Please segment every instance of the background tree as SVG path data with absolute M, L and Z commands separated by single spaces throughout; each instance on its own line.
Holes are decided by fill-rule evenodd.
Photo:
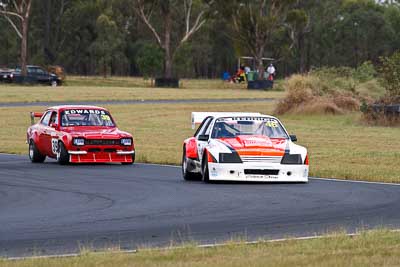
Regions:
M 279 77 L 324 66 L 357 66 L 368 60 L 377 65 L 380 56 L 388 56 L 400 49 L 400 6 L 397 1 L 351 0 L 293 0 L 289 7 L 284 9 L 275 22 L 278 26 L 270 26 L 271 22 L 260 25 L 268 31 L 273 28 L 264 50 L 264 56 L 277 58 L 276 64 Z M 104 66 L 101 53 L 93 47 L 100 42 L 101 29 L 97 26 L 98 18 L 103 14 L 118 27 L 117 38 L 120 45 L 108 64 L 108 72 L 112 75 L 141 75 L 138 60 L 138 54 L 144 44 L 154 42 L 164 52 L 154 34 L 137 12 L 137 0 L 49 0 L 31 1 L 29 29 L 27 36 L 29 63 L 36 65 L 62 65 L 68 74 L 93 75 L 103 72 Z M 177 1 L 141 0 L 146 16 L 160 38 L 161 43 L 165 43 L 165 17 L 160 9 L 165 2 L 169 3 L 171 29 L 170 34 L 170 63 L 174 68 L 172 75 L 177 73 L 182 77 L 220 77 L 224 71 L 235 72 L 238 55 L 253 55 L 248 45 L 255 46 L 255 24 L 246 13 L 247 5 L 259 5 L 261 0 L 214 0 L 211 7 L 207 5 L 211 0 Z M 21 19 L 3 12 L 0 16 L 0 67 L 21 65 L 21 39 L 9 20 L 11 19 L 18 31 L 22 34 Z M 224 16 L 233 12 L 242 19 L 243 25 L 240 33 L 245 39 L 239 40 L 233 28 L 232 16 Z M 0 11 L 17 12 L 13 3 L 20 4 L 23 0 L 1 0 Z M 184 43 L 180 44 L 182 39 L 190 29 L 197 29 Z M 193 28 L 200 14 L 199 27 Z M 254 11 L 259 12 L 259 8 L 252 8 L 251 13 L 255 16 Z M 264 16 L 270 16 L 268 7 Z M 268 6 L 274 2 L 267 0 Z M 4 3 L 8 4 L 4 10 Z
M 122 42 L 117 25 L 109 16 L 105 14 L 101 14 L 97 19 L 96 24 L 96 29 L 97 37 L 92 46 L 92 47 L 95 52 L 97 61 L 98 61 L 100 66 L 101 66 L 100 71 L 105 79 L 110 71 L 112 62 L 115 58 L 119 56 L 119 52 L 122 48 Z
M 10 1 L 0 1 L 0 12 L 10 24 L 15 31 L 18 36 L 21 40 L 20 47 L 20 56 L 21 74 L 26 76 L 27 72 L 27 60 L 28 38 L 28 30 L 30 13 L 32 0 L 12 0 Z
M 282 29 L 285 25 L 289 10 L 294 1 L 290 0 L 248 0 L 244 1 L 238 0 L 220 0 L 218 3 L 219 11 L 227 20 L 232 26 L 233 39 L 235 40 L 242 49 L 248 51 L 255 59 L 259 73 L 264 73 L 263 57 L 267 54 L 267 46 L 270 45 L 274 34 Z M 263 75 L 259 75 L 259 79 L 263 79 Z
M 173 74 L 173 59 L 176 52 L 179 48 L 191 38 L 193 34 L 197 32 L 206 22 L 207 13 L 212 5 L 213 1 L 179 0 L 155 0 L 151 1 L 141 0 L 134 0 L 134 10 L 151 32 L 164 53 L 164 78 L 172 78 Z M 158 18 L 158 23 L 154 22 L 154 18 Z
M 144 77 L 145 79 L 149 77 L 150 77 L 151 81 L 151 86 L 153 86 L 153 80 L 160 71 L 162 68 L 162 62 L 163 54 L 162 50 L 156 45 L 147 43 L 142 46 L 142 47 L 139 51 L 137 57 L 137 62 L 139 69 L 141 73 Z

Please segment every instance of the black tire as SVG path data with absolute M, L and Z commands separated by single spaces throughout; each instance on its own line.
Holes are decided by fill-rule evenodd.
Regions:
M 29 151 L 29 157 L 32 163 L 43 163 L 46 158 L 46 156 L 40 153 L 35 144 L 33 140 L 30 140 L 29 144 L 29 148 L 28 153 Z
M 132 157 L 132 162 L 122 162 L 122 165 L 130 165 L 134 164 L 135 160 L 135 153 L 131 155 Z
M 189 181 L 200 180 L 201 176 L 197 173 L 189 172 L 187 170 L 187 165 L 188 163 L 186 155 L 186 149 L 185 146 L 183 150 L 182 161 L 182 175 L 184 180 Z
M 206 155 L 203 159 L 202 166 L 202 178 L 203 182 L 208 183 L 210 182 L 209 177 L 209 171 L 207 157 Z M 207 153 L 206 151 L 203 153 Z
M 69 163 L 69 156 L 68 152 L 65 147 L 63 143 L 61 142 L 59 142 L 58 145 L 57 160 L 60 165 L 65 165 Z

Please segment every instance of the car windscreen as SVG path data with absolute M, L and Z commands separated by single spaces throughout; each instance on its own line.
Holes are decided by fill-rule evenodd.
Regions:
M 266 136 L 270 138 L 283 138 L 287 139 L 289 138 L 286 132 L 279 121 L 273 118 L 257 117 L 247 117 L 243 118 L 237 117 L 230 118 L 221 118 L 217 119 L 214 125 L 213 130 L 211 136 L 213 138 L 233 138 L 240 135 L 261 135 Z
M 115 125 L 108 111 L 103 110 L 93 109 L 71 109 L 69 110 L 65 110 L 61 112 L 61 126 L 65 127 L 76 126 L 97 126 L 114 127 Z

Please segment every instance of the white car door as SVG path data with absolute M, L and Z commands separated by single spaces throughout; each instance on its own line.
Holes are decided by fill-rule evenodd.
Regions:
M 198 156 L 201 163 L 202 161 L 204 151 L 204 149 L 208 144 L 210 136 L 212 121 L 213 123 L 213 119 L 214 118 L 210 117 L 206 119 L 201 128 L 198 132 L 196 136 L 197 142 L 197 148 Z

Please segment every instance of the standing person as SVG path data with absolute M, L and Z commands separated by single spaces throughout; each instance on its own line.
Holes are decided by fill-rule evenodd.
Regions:
M 273 81 L 276 74 L 276 70 L 273 64 L 272 63 L 268 66 L 267 70 L 268 76 L 268 80 Z
M 251 73 L 251 68 L 249 66 L 245 66 L 244 71 L 245 71 L 246 81 L 248 81 L 248 80 L 249 76 L 248 78 L 250 71 Z

